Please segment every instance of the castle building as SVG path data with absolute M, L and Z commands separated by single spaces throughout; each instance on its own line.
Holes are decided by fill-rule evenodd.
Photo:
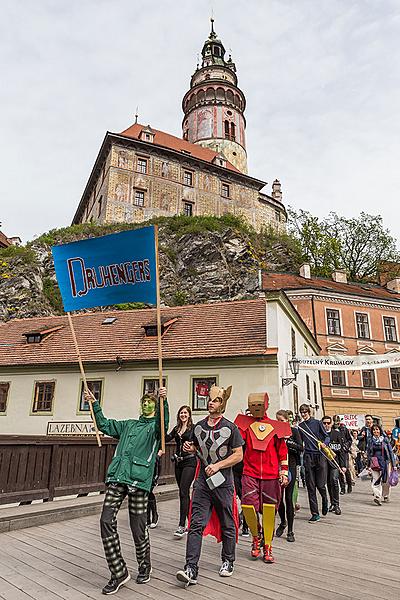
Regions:
M 248 175 L 245 133 L 246 122 L 244 114 L 246 103 L 244 93 L 239 89 L 235 66 L 230 55 L 227 60 L 224 46 L 216 34 L 211 19 L 211 31 L 202 49 L 202 61 L 191 78 L 190 87 L 183 99 L 183 133 L 181 138 L 138 123 L 136 118 L 135 123 L 120 133 L 107 132 L 73 220 L 73 224 L 91 221 L 99 223 L 126 222 L 139 223 L 158 216 L 187 215 L 221 215 L 229 213 L 243 216 L 257 231 L 270 226 L 279 231 L 285 231 L 287 215 L 282 199 L 281 184 L 275 179 L 270 195 L 263 190 L 267 183 Z

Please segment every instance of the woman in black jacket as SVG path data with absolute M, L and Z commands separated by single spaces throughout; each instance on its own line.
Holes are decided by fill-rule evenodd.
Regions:
M 176 450 L 172 458 L 175 464 L 175 475 L 179 490 L 180 508 L 179 526 L 173 536 L 180 538 L 184 535 L 186 531 L 185 527 L 188 514 L 190 498 L 190 487 L 194 479 L 197 461 L 196 457 L 192 454 L 183 451 L 183 445 L 186 441 L 191 442 L 193 438 L 193 424 L 191 410 L 189 406 L 185 405 L 179 408 L 177 415 L 177 424 L 166 437 L 166 442 L 175 440 L 176 446 Z
M 294 490 L 297 474 L 297 466 L 300 465 L 300 459 L 303 448 L 303 444 L 301 436 L 297 428 L 291 427 L 292 434 L 286 441 L 288 452 L 289 474 L 289 482 L 284 491 L 278 510 L 281 521 L 276 531 L 276 536 L 280 538 L 288 526 L 287 541 L 294 542 L 295 538 L 293 530 L 294 517 L 295 511 L 293 497 Z M 291 411 L 279 410 L 276 414 L 276 420 L 288 422 Z

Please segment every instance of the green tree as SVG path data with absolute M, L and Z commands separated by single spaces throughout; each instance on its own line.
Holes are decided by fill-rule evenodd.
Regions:
M 320 219 L 303 210 L 297 211 L 289 209 L 289 228 L 291 233 L 301 244 L 304 261 L 309 262 L 316 276 L 330 276 L 333 270 L 340 268 L 345 269 L 351 280 L 376 280 L 379 266 L 382 261 L 400 261 L 400 254 L 396 247 L 396 242 L 388 230 L 384 228 L 382 217 L 378 215 L 372 215 L 362 212 L 359 217 L 353 218 L 343 217 L 332 211 L 325 219 Z

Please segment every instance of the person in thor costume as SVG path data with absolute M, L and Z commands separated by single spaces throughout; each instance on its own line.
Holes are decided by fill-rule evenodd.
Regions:
M 263 547 L 263 558 L 265 563 L 273 563 L 272 544 L 275 522 L 275 513 L 280 503 L 282 488 L 288 484 L 288 453 L 285 441 L 291 434 L 290 423 L 270 419 L 267 415 L 269 400 L 267 393 L 255 393 L 248 396 L 248 415 L 239 414 L 236 418 L 235 422 L 245 442 L 244 463 L 242 482 L 242 511 L 253 537 L 251 555 L 254 560 L 260 556 Z

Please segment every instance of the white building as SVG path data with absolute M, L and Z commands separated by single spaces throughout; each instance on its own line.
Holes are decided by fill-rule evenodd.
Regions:
M 300 373 L 295 382 L 282 386 L 282 378 L 292 377 L 287 360 L 295 353 L 319 354 L 319 346 L 295 309 L 282 291 L 254 300 L 203 304 L 162 309 L 163 333 L 163 366 L 173 422 L 178 408 L 185 403 L 192 407 L 195 421 L 204 416 L 208 389 L 214 382 L 225 387 L 232 384 L 233 390 L 225 416 L 233 419 L 238 412 L 245 409 L 249 392 L 269 392 L 271 416 L 280 408 L 289 408 L 297 412 L 298 404 L 305 402 L 317 407 L 317 414 L 322 413 L 319 373 L 309 374 Z M 75 433 L 89 421 L 88 408 L 82 400 L 82 381 L 67 319 L 63 316 L 15 320 L 0 324 L 0 434 L 41 435 L 48 433 Z M 74 317 L 75 328 L 90 387 L 102 403 L 106 416 L 121 419 L 137 417 L 140 395 L 157 385 L 157 342 L 154 309 L 130 311 L 113 311 L 79 314 Z

